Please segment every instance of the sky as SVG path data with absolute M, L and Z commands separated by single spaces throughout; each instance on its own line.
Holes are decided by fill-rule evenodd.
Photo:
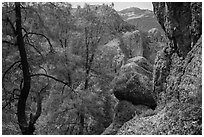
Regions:
M 137 7 L 141 9 L 146 9 L 153 10 L 153 7 L 151 2 L 114 2 L 113 1 L 115 10 L 119 11 L 126 8 L 133 7 Z M 77 5 L 79 5 L 83 7 L 83 6 L 85 3 L 93 5 L 99 4 L 103 4 L 103 3 L 107 4 L 111 4 L 111 2 L 69 2 L 72 4 L 73 8 L 77 7 Z

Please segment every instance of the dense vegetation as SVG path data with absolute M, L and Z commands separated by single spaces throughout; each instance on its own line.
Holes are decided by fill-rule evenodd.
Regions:
M 95 134 L 99 134 L 109 125 L 112 120 L 115 100 L 109 91 L 110 87 L 110 83 L 115 74 L 114 67 L 111 62 L 113 57 L 111 54 L 105 55 L 103 50 L 99 50 L 99 46 L 103 45 L 120 33 L 134 27 L 125 23 L 109 5 L 95 6 L 85 5 L 82 9 L 80 6 L 75 9 L 68 3 L 3 3 L 2 12 L 2 23 L 3 27 L 2 34 L 2 66 L 3 70 L 2 97 L 2 111 L 3 119 L 2 123 L 3 134 Z

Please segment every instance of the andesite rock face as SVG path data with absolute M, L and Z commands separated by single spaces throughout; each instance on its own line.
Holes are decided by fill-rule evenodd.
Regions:
M 153 72 L 153 92 L 146 90 L 153 95 L 157 103 L 156 113 L 153 115 L 149 115 L 146 117 L 135 117 L 123 125 L 117 134 L 139 135 L 144 134 L 160 134 L 164 135 L 173 134 L 202 134 L 202 63 L 202 2 L 158 2 L 153 4 L 154 8 L 154 12 L 158 20 L 165 32 L 169 40 L 166 47 L 159 51 L 155 60 Z M 141 80 L 135 80 L 134 83 L 136 83 Z M 141 74 L 143 76 L 147 75 Z
M 120 100 L 125 100 L 130 102 L 135 105 L 145 105 L 153 109 L 155 109 L 156 105 L 153 94 L 152 93 L 152 89 L 153 85 L 152 80 L 152 71 L 151 64 L 150 66 L 142 67 L 146 65 L 143 64 L 150 64 L 146 59 L 142 57 L 137 57 L 137 59 L 132 59 L 132 63 L 131 61 L 127 61 L 131 63 L 128 63 L 120 68 L 122 69 L 121 70 L 119 74 L 114 80 L 114 87 L 113 91 L 116 98 Z M 135 63 L 136 61 L 137 63 L 137 64 Z
M 168 37 L 172 42 L 173 43 L 172 47 L 179 55 L 180 56 L 185 57 L 187 54 L 195 44 L 200 37 L 202 33 L 202 3 L 200 2 L 153 2 L 154 10 L 154 12 L 158 20 L 165 32 Z
M 153 28 L 148 31 L 148 35 L 151 41 L 153 41 L 157 42 L 162 40 L 162 35 L 158 28 Z
M 187 64 L 190 63 L 190 59 L 188 59 L 190 55 L 189 51 L 195 46 L 202 33 L 202 20 L 201 11 L 202 7 L 201 3 L 192 3 L 188 2 L 180 3 L 164 3 L 153 3 L 155 13 L 157 17 L 159 22 L 165 31 L 167 36 L 170 41 L 167 46 L 160 52 L 156 55 L 153 78 L 154 84 L 154 93 L 158 95 L 158 102 L 165 96 L 169 96 L 164 100 L 169 100 L 173 98 L 177 98 L 178 99 L 182 98 L 180 92 L 175 90 L 179 85 L 184 74 Z M 195 55 L 201 58 L 201 54 Z
M 139 30 L 136 30 L 132 32 L 126 32 L 123 36 L 123 40 L 128 49 L 130 53 L 129 54 L 129 58 L 130 58 L 138 56 L 143 56 L 143 51 L 142 40 L 141 35 Z
M 145 57 L 139 56 L 135 56 L 137 57 L 134 57 L 128 60 L 127 63 L 129 63 L 133 62 L 137 64 L 146 70 L 150 72 L 153 72 L 153 66 Z
M 123 124 L 131 119 L 135 116 L 140 116 L 146 111 L 151 110 L 150 108 L 144 105 L 138 105 L 136 106 L 131 103 L 128 101 L 122 100 L 124 101 L 119 101 L 119 102 L 115 108 L 115 114 L 112 124 L 107 128 L 106 129 L 102 134 L 103 135 L 115 135 L 118 131 L 123 125 Z
M 136 108 L 139 104 L 145 106 L 148 108 L 155 109 L 155 111 L 148 114 L 144 117 L 135 116 L 132 120 L 125 122 L 132 117 L 128 115 L 124 121 L 112 123 L 112 128 L 114 129 L 114 133 L 125 134 L 183 134 L 202 134 L 202 69 L 202 37 L 201 39 L 202 31 L 202 3 L 196 2 L 179 2 L 174 3 L 170 2 L 159 2 L 157 3 L 153 3 L 154 8 L 154 12 L 158 20 L 165 32 L 168 39 L 166 46 L 162 50 L 158 52 L 156 57 L 152 75 L 151 65 L 144 61 L 148 53 L 143 50 L 143 57 L 145 54 L 145 58 L 141 57 L 135 57 L 127 61 L 121 68 L 119 75 L 114 80 L 114 88 L 113 90 L 114 94 L 119 101 L 117 108 L 122 104 L 128 106 L 127 109 L 121 108 L 121 113 L 116 111 L 116 115 L 122 114 L 124 119 L 124 114 L 133 114 L 134 109 L 127 103 L 132 103 Z M 123 102 L 125 99 L 126 103 Z M 124 122 L 125 124 L 120 124 Z
M 105 135 L 113 135 L 117 133 L 119 129 L 123 126 L 123 124 L 131 119 L 135 116 L 137 115 L 141 115 L 144 111 L 155 109 L 157 105 L 155 99 L 154 95 L 152 93 L 153 88 L 152 90 L 153 85 L 152 80 L 153 67 L 151 63 L 145 58 L 141 56 L 136 56 L 126 61 L 127 64 L 123 65 L 120 69 L 118 75 L 114 78 L 113 83 L 113 92 L 115 96 L 119 101 L 115 108 L 115 116 L 112 123 L 102 134 Z
M 151 113 L 144 117 L 138 117 L 136 116 L 128 122 L 124 123 L 122 127 L 118 130 L 117 135 L 173 135 L 177 134 L 182 135 L 202 135 L 202 78 L 201 80 L 202 74 L 202 57 L 201 59 L 202 46 L 201 37 L 198 41 L 190 51 L 184 60 L 180 60 L 177 54 L 172 55 L 172 66 L 170 66 L 170 73 L 167 77 L 166 81 L 166 89 L 163 89 L 163 92 L 160 92 L 158 98 L 159 102 L 158 103 L 158 107 L 153 115 Z M 165 66 L 170 60 L 165 61 L 165 58 L 161 58 L 159 62 L 163 65 L 160 66 L 163 71 L 165 70 Z M 161 79 L 160 84 L 164 84 Z M 164 72 L 162 75 L 166 75 Z M 162 76 L 159 77 L 162 78 Z

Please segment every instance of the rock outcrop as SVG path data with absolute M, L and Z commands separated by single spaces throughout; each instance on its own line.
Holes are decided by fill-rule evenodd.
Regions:
M 151 63 L 143 57 L 141 56 L 136 56 L 136 57 L 129 59 L 126 64 L 122 66 L 118 74 L 119 75 L 115 77 L 113 81 L 113 92 L 115 96 L 119 101 L 115 108 L 115 116 L 112 123 L 103 133 L 103 135 L 113 135 L 117 133 L 119 129 L 123 126 L 123 124 L 131 119 L 136 115 L 138 116 L 149 110 L 155 109 L 157 105 L 155 101 L 155 98 L 152 93 L 152 89 L 153 85 L 152 80 L 153 67 Z
M 201 135 L 202 133 L 202 83 L 201 79 L 202 75 L 201 68 L 202 68 L 201 47 L 202 49 L 201 37 L 190 52 L 189 52 L 184 60 L 179 59 L 178 55 L 172 55 L 173 61 L 173 66 L 170 67 L 170 73 L 166 81 L 167 81 L 166 90 L 160 93 L 159 96 L 160 103 L 158 103 L 158 109 L 153 112 L 147 113 L 141 117 L 136 116 L 132 119 L 124 124 L 117 132 L 118 135 L 173 135 L 178 134 L 187 135 L 191 134 L 196 135 Z M 167 61 L 162 65 L 168 64 Z M 163 57 L 163 62 L 165 59 Z
M 185 67 L 188 65 L 189 61 L 187 61 L 189 55 L 187 55 L 192 48 L 195 47 L 195 43 L 197 42 L 201 35 L 202 21 L 201 10 L 202 6 L 201 3 L 189 3 L 191 2 L 183 3 L 170 3 L 153 3 L 155 13 L 157 17 L 159 22 L 165 31 L 168 38 L 170 40 L 167 47 L 164 48 L 157 56 L 155 61 L 154 72 L 154 92 L 158 95 L 158 103 L 161 99 L 160 98 L 164 98 L 163 96 L 168 96 L 168 100 L 166 97 L 165 99 L 166 101 L 175 98 L 180 99 L 180 92 L 174 89 L 179 86 L 181 79 L 185 72 Z
M 137 64 L 146 70 L 150 72 L 153 72 L 153 65 L 145 58 L 141 56 L 136 56 L 136 57 L 129 59 L 127 63 L 129 63 L 133 62 Z
M 185 57 L 185 56 L 192 48 L 200 37 L 202 33 L 202 3 L 200 2 L 164 2 L 155 2 L 157 3 L 153 3 L 154 9 L 155 14 L 158 20 L 165 32 L 168 37 L 172 42 L 172 48 L 177 52 L 179 56 Z
M 101 134 L 106 135 L 113 135 L 117 133 L 117 132 L 123 124 L 132 118 L 133 118 L 134 114 L 135 114 L 136 108 L 133 104 L 127 101 L 119 101 L 116 107 L 115 108 L 115 114 L 112 124 Z
M 124 101 L 119 101 L 119 102 L 115 108 L 115 114 L 112 124 L 107 128 L 106 129 L 102 134 L 103 135 L 115 135 L 118 131 L 123 125 L 123 124 L 131 119 L 135 116 L 139 117 L 140 116 L 145 112 L 149 110 L 152 110 L 148 107 L 143 105 L 138 105 L 136 106 L 131 103 L 127 101 L 123 100 Z
M 161 50 L 164 46 L 165 47 L 166 44 L 164 40 L 164 38 L 162 35 L 162 40 L 160 41 L 154 40 L 153 41 L 151 37 L 154 37 L 150 35 L 150 37 L 147 31 L 147 33 L 141 33 L 143 34 L 142 39 L 143 45 L 142 43 L 143 47 L 143 57 L 144 57 L 152 64 L 154 64 L 156 56 L 157 56 L 157 52 Z M 157 39 L 156 37 L 153 39 Z
M 132 32 L 126 32 L 123 36 L 123 40 L 129 51 L 129 58 L 135 57 L 138 56 L 143 56 L 143 51 L 142 40 L 141 35 L 139 30 L 136 30 Z
M 160 134 L 164 135 L 173 134 L 202 134 L 202 68 L 202 9 L 202 3 L 186 2 L 173 3 L 169 2 L 160 2 L 158 3 L 153 3 L 155 15 L 156 15 L 158 20 L 165 32 L 169 40 L 166 47 L 163 48 L 157 55 L 154 66 L 153 77 L 153 95 L 156 95 L 157 108 L 153 114 L 149 114 L 144 117 L 135 117 L 131 120 L 125 123 L 116 134 L 130 135 L 134 134 Z
M 152 42 L 158 42 L 162 40 L 162 35 L 158 28 L 153 28 L 148 31 L 148 36 Z
M 152 67 L 148 61 L 145 58 L 141 57 L 135 57 L 135 60 L 134 58 L 127 62 L 131 62 L 121 67 L 121 70 L 119 74 L 114 80 L 114 87 L 113 91 L 116 98 L 120 100 L 125 100 L 130 102 L 135 105 L 144 105 L 148 106 L 153 109 L 155 109 L 156 105 L 152 92 L 153 83 L 152 82 Z

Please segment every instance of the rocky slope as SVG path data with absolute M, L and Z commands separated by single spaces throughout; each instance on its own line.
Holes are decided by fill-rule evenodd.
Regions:
M 107 129 L 104 134 L 121 134 L 125 135 L 142 134 L 202 134 L 202 69 L 202 21 L 202 3 L 166 3 L 160 2 L 158 3 L 153 3 L 154 8 L 154 12 L 158 20 L 165 32 L 169 40 L 166 47 L 159 51 L 155 60 L 153 71 L 153 80 L 148 80 L 152 77 L 144 73 L 139 69 L 135 69 L 135 65 L 143 69 L 145 68 L 136 62 L 136 65 L 133 62 L 129 61 L 123 67 L 127 68 L 126 71 L 120 70 L 119 76 L 116 77 L 114 92 L 115 96 L 120 100 L 116 108 L 115 115 L 113 123 Z M 145 110 L 138 114 L 138 108 L 141 104 Z M 137 99 L 136 103 L 131 97 L 134 98 L 133 94 Z M 122 104 L 125 104 L 125 107 L 118 107 Z M 150 105 L 156 104 L 156 109 Z M 119 118 L 118 120 L 118 114 L 121 114 Z M 125 99 L 127 103 L 123 103 Z M 131 120 L 132 114 L 134 118 Z M 139 72 L 139 78 L 137 76 Z
M 141 117 L 141 115 L 137 115 L 132 119 L 124 124 L 118 131 L 117 134 L 122 135 L 131 135 L 135 134 L 140 135 L 150 135 L 155 134 L 159 135 L 186 134 L 202 134 L 202 102 L 201 69 L 201 50 L 202 44 L 200 38 L 199 40 L 192 50 L 188 53 L 187 57 L 181 62 L 177 60 L 178 61 L 173 68 L 171 66 L 171 71 L 168 79 L 167 85 L 167 89 L 158 95 L 158 100 L 162 101 L 158 105 L 157 109 L 152 112 L 145 111 Z M 183 70 L 180 69 L 181 65 L 183 66 Z M 178 63 L 182 64 L 178 67 Z M 177 96 L 179 92 L 179 97 Z
M 124 33 L 124 35 L 118 39 L 113 40 L 103 47 L 103 48 L 111 50 L 111 49 L 115 49 L 115 51 L 119 50 L 120 52 L 116 53 L 114 58 L 117 57 L 115 62 L 122 61 L 122 63 L 119 63 L 118 70 L 116 75 L 112 82 L 113 90 L 114 95 L 119 101 L 115 108 L 115 115 L 111 125 L 102 133 L 105 135 L 116 134 L 119 129 L 123 126 L 123 124 L 132 118 L 136 115 L 143 115 L 143 113 L 149 113 L 154 114 L 155 112 L 153 111 L 157 106 L 154 94 L 152 93 L 153 89 L 153 81 L 152 83 L 153 75 L 153 66 L 152 61 L 156 55 L 156 50 L 159 44 L 160 43 L 154 42 L 149 44 L 147 34 L 145 38 L 140 31 L 136 30 L 136 31 Z M 151 59 L 144 57 L 148 55 Z M 151 50 L 153 47 L 155 50 Z

